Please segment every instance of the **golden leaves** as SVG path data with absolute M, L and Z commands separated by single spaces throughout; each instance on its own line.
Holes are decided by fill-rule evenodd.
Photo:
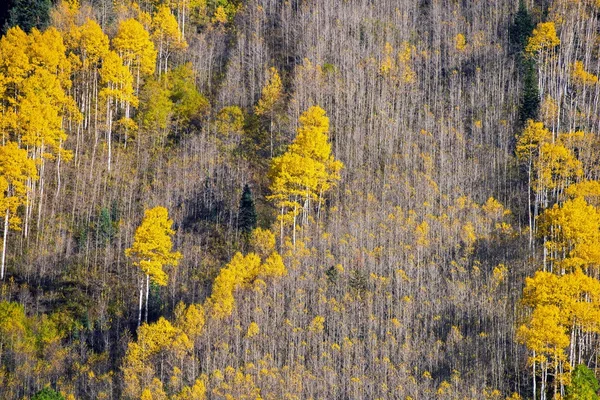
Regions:
M 176 266 L 182 257 L 180 253 L 171 251 L 173 245 L 170 237 L 176 232 L 171 228 L 173 221 L 168 216 L 168 212 L 166 208 L 159 206 L 145 211 L 144 218 L 140 226 L 136 230 L 132 247 L 125 250 L 126 256 L 133 259 L 133 264 L 139 267 L 145 274 L 149 275 L 154 283 L 163 286 L 167 284 L 168 276 L 163 270 L 163 266 Z
M 532 36 L 528 40 L 525 50 L 528 54 L 533 55 L 537 53 L 541 53 L 546 51 L 550 51 L 560 44 L 560 40 L 557 35 L 554 22 L 540 22 L 533 31 Z
M 236 289 L 242 287 L 247 287 L 263 278 L 276 277 L 280 277 L 287 274 L 287 270 L 279 253 L 274 250 L 275 239 L 272 233 L 259 228 L 252 232 L 251 246 L 258 250 L 259 254 L 251 252 L 245 255 L 239 252 L 235 254 L 231 260 L 219 273 L 213 284 L 212 294 L 206 302 L 211 309 L 212 315 L 217 318 L 224 318 L 228 316 L 233 312 L 235 305 L 235 299 L 234 294 Z M 270 253 L 263 262 L 260 257 L 265 257 L 268 252 Z
M 261 97 L 258 102 L 258 104 L 255 108 L 255 113 L 260 116 L 272 113 L 276 105 L 280 100 L 282 96 L 282 81 L 276 68 L 271 67 L 268 72 L 268 79 L 267 83 L 262 90 Z
M 324 194 L 340 179 L 340 171 L 343 167 L 343 163 L 331 156 L 331 145 L 328 138 L 329 121 L 324 110 L 316 105 L 304 112 L 299 119 L 300 125 L 298 129 L 296 138 L 283 155 L 272 159 L 270 174 L 272 195 L 267 198 L 275 201 L 278 207 L 293 209 L 295 214 L 302 209 L 312 200 L 320 203 Z

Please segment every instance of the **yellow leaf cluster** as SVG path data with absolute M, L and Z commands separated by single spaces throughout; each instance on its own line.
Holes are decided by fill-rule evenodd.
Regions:
M 600 266 L 600 229 L 600 214 L 595 207 L 587 203 L 582 195 L 566 201 L 561 205 L 557 204 L 546 210 L 539 218 L 539 234 L 547 237 L 546 246 L 550 253 L 552 259 L 560 260 L 565 257 L 560 264 L 565 268 L 571 268 L 577 266 Z
M 260 254 L 251 252 L 244 256 L 242 253 L 236 253 L 228 264 L 219 273 L 213 284 L 212 292 L 210 297 L 207 301 L 207 305 L 211 308 L 213 316 L 217 318 L 224 318 L 228 316 L 233 312 L 235 305 L 235 298 L 234 296 L 236 289 L 250 286 L 254 282 L 259 278 L 280 277 L 286 275 L 287 271 L 282 258 L 274 249 L 269 256 L 262 263 Z M 275 240 L 271 233 L 268 240 L 270 242 Z M 260 246 L 264 252 L 265 246 Z M 268 245 L 265 247 L 272 247 Z
M 455 46 L 456 50 L 461 51 L 461 52 L 465 50 L 467 46 L 466 40 L 465 36 L 461 33 L 460 33 L 455 36 L 454 41 Z
M 267 83 L 262 90 L 261 96 L 255 109 L 255 113 L 258 115 L 265 115 L 270 114 L 273 112 L 276 105 L 282 97 L 282 81 L 276 68 L 271 67 L 268 72 L 268 79 Z
M 572 64 L 571 78 L 576 85 L 585 86 L 589 86 L 598 83 L 598 76 L 586 71 L 584 67 L 583 62 L 577 61 Z
M 28 158 L 27 151 L 19 148 L 17 144 L 13 142 L 8 142 L 4 145 L 0 146 L 0 215 L 4 216 L 7 211 L 14 217 L 11 220 L 13 229 L 18 229 L 21 221 L 15 215 L 19 206 L 26 205 L 28 188 L 26 184 L 28 179 L 36 180 L 38 178 L 37 171 L 34 161 Z
M 172 228 L 173 221 L 168 218 L 168 212 L 166 208 L 159 206 L 145 211 L 144 218 L 140 226 L 136 230 L 132 247 L 125 250 L 126 256 L 132 258 L 134 265 L 138 266 L 145 274 L 150 276 L 151 280 L 158 285 L 163 286 L 167 284 L 168 277 L 162 268 L 165 266 L 177 266 L 178 263 L 182 256 L 179 252 L 172 252 L 172 242 L 171 237 L 175 232 Z
M 0 40 L 0 105 L 3 109 L 0 119 L 0 127 L 4 137 L 9 137 L 27 147 L 34 158 L 52 158 L 58 155 L 65 160 L 70 159 L 70 152 L 65 151 L 62 146 L 67 137 L 64 128 L 63 118 L 69 113 L 75 121 L 81 116 L 73 99 L 66 91 L 72 86 L 70 78 L 72 69 L 71 63 L 67 55 L 61 32 L 52 27 L 42 32 L 33 28 L 29 36 L 18 27 L 13 27 Z
M 413 53 L 415 52 L 414 46 L 405 41 L 402 44 L 400 49 L 394 58 L 394 47 L 387 41 L 385 45 L 382 59 L 380 63 L 379 70 L 380 75 L 389 77 L 394 81 L 406 83 L 413 83 L 416 79 L 416 74 L 410 65 Z
M 554 22 L 540 22 L 533 31 L 532 36 L 528 40 L 525 51 L 531 55 L 551 50 L 560 44 L 560 40 L 557 35 L 555 24 Z
M 523 294 L 523 304 L 534 310 L 527 323 L 523 324 L 518 331 L 518 339 L 539 356 L 564 359 L 564 349 L 570 345 L 570 339 L 568 333 L 570 329 L 578 329 L 583 332 L 598 332 L 600 328 L 600 281 L 584 274 L 581 269 L 577 268 L 573 272 L 560 276 L 547 272 L 538 271 L 533 278 L 527 278 Z
M 340 170 L 344 167 L 341 161 L 335 159 L 331 153 L 331 145 L 328 138 L 329 126 L 329 121 L 324 110 L 317 106 L 313 106 L 300 116 L 296 138 L 283 155 L 273 159 L 269 176 L 271 181 L 271 189 L 272 195 L 267 198 L 275 201 L 277 207 L 293 209 L 295 214 L 311 201 L 316 201 L 320 204 L 323 196 L 340 178 Z
M 157 53 L 153 43 L 150 39 L 150 34 L 141 23 L 134 19 L 128 19 L 120 22 L 117 33 L 112 42 L 115 49 L 123 59 L 125 63 L 131 70 L 135 70 L 136 76 L 145 75 L 151 75 L 155 70 L 155 65 Z

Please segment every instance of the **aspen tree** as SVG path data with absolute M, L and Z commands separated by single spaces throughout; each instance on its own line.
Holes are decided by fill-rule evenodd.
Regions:
M 153 42 L 151 41 L 149 32 L 145 29 L 141 23 L 134 19 L 127 19 L 119 24 L 117 35 L 113 38 L 112 43 L 114 48 L 119 54 L 135 78 L 135 90 L 136 96 L 139 92 L 140 82 L 143 77 L 153 74 L 155 70 L 156 58 L 157 54 Z
M 271 157 L 273 157 L 274 143 L 273 135 L 274 123 L 274 118 L 277 106 L 281 102 L 282 94 L 282 81 L 276 68 L 271 67 L 268 72 L 268 77 L 266 85 L 263 87 L 261 96 L 255 109 L 256 115 L 268 117 L 269 122 L 270 144 L 270 151 Z
M 168 218 L 168 212 L 166 208 L 159 206 L 145 211 L 144 218 L 142 222 L 135 232 L 134 241 L 131 247 L 125 250 L 125 255 L 133 260 L 133 265 L 138 266 L 145 276 L 146 292 L 145 319 L 147 322 L 148 314 L 148 305 L 149 287 L 151 281 L 160 286 L 165 286 L 168 280 L 168 276 L 163 268 L 167 266 L 177 266 L 181 257 L 181 253 L 172 251 L 172 236 L 175 232 L 172 228 L 173 221 Z M 141 323 L 143 292 L 144 281 L 140 281 L 140 289 L 138 323 L 138 327 Z
M 107 169 L 111 172 L 112 158 L 112 140 L 114 116 L 116 109 L 119 104 L 126 104 L 126 118 L 128 118 L 128 113 L 129 105 L 138 105 L 138 98 L 134 95 L 133 84 L 133 78 L 129 69 L 124 65 L 121 57 L 116 52 L 110 51 L 103 60 L 102 67 L 99 72 L 103 87 L 99 94 L 106 104 L 106 135 L 108 152 L 107 163 Z
M 19 206 L 27 204 L 27 194 L 30 189 L 27 185 L 27 180 L 37 180 L 37 171 L 34 161 L 28 157 L 26 150 L 20 149 L 16 143 L 9 142 L 4 145 L 0 146 L 0 212 L 4 217 L 4 225 L 2 250 L 2 254 L 0 266 L 0 280 L 4 280 L 5 270 L 5 259 L 8 233 L 9 227 L 15 230 L 20 230 L 21 220 L 17 215 L 17 210 Z
M 304 223 L 308 222 L 308 218 L 311 202 L 315 202 L 319 213 L 323 198 L 327 192 L 340 178 L 340 171 L 343 167 L 343 163 L 331 156 L 331 145 L 328 138 L 329 126 L 329 121 L 324 110 L 317 106 L 310 108 L 300 116 L 296 138 L 283 155 L 272 159 L 270 174 L 272 194 L 267 198 L 274 201 L 277 207 L 281 210 L 279 215 L 281 235 L 281 242 L 283 242 L 283 226 L 285 221 L 293 223 L 293 240 L 295 244 L 296 234 L 296 220 L 298 213 L 302 210 Z
M 158 60 L 159 58 L 158 73 L 159 77 L 162 73 L 166 73 L 168 69 L 168 62 L 170 57 L 174 51 L 186 49 L 187 43 L 181 33 L 176 19 L 167 6 L 161 5 L 152 17 L 152 37 L 158 50 Z
M 540 153 L 540 148 L 542 144 L 547 143 L 551 140 L 551 134 L 549 130 L 544 127 L 543 123 L 534 121 L 530 119 L 526 121 L 526 125 L 521 134 L 517 137 L 516 154 L 518 159 L 525 162 L 527 166 L 528 182 L 528 188 L 533 188 L 535 179 L 534 174 L 534 165 Z M 531 192 L 528 191 L 528 205 L 529 227 L 529 237 L 530 247 L 533 247 L 533 240 L 535 228 L 535 219 L 537 215 L 538 203 L 538 196 L 535 197 L 534 209 L 532 211 L 531 196 Z

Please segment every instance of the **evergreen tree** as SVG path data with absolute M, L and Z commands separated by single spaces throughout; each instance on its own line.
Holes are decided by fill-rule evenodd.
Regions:
M 17 26 L 21 27 L 24 31 L 28 32 L 34 27 L 41 30 L 47 27 L 49 23 L 49 14 L 52 4 L 50 0 L 13 0 L 13 5 L 9 12 L 9 16 L 5 30 L 9 27 Z
M 238 227 L 240 231 L 244 234 L 248 234 L 256 227 L 257 223 L 257 217 L 254 200 L 250 189 L 248 185 L 246 184 L 243 191 L 240 202 L 238 220 Z
M 599 400 L 597 393 L 600 388 L 598 381 L 595 376 L 593 371 L 583 364 L 579 364 L 572 372 L 572 380 L 571 385 L 566 388 L 566 400 L 577 400 L 581 399 L 592 400 Z
M 519 8 L 517 12 L 513 23 L 510 29 L 510 38 L 511 44 L 518 48 L 518 51 L 523 51 L 527 43 L 527 41 L 534 28 L 534 24 L 532 19 L 523 0 L 519 0 Z
M 520 115 L 521 121 L 526 121 L 530 119 L 537 119 L 540 103 L 537 73 L 534 59 L 524 59 L 522 62 L 523 85 L 521 102 Z

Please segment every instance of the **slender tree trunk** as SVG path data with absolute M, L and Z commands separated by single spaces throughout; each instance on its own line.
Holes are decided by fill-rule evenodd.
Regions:
M 0 273 L 0 280 L 4 280 L 5 262 L 6 247 L 7 241 L 8 230 L 9 218 L 9 210 L 7 209 L 5 214 L 4 227 L 3 243 L 2 252 L 1 262 Z
M 112 151 L 111 149 L 112 145 L 112 118 L 111 99 L 108 99 L 107 104 L 107 117 L 108 121 L 107 140 L 108 152 L 108 156 L 107 167 L 109 173 L 111 169 L 111 165 Z
M 280 246 L 283 247 L 283 243 L 284 227 L 283 222 L 284 212 L 284 208 L 282 205 L 281 210 L 280 229 Z
M 294 207 L 293 224 L 293 245 L 295 248 L 296 240 L 296 226 L 297 210 L 297 206 L 295 203 Z
M 138 323 L 138 328 L 140 327 L 141 323 L 142 314 L 143 296 L 143 282 L 144 281 L 140 282 L 139 297 L 139 304 Z
M 530 158 L 529 162 L 528 175 L 528 187 L 527 191 L 528 195 L 528 205 L 529 227 L 529 243 L 530 251 L 533 251 L 533 223 L 532 219 L 531 198 L 531 179 L 532 167 L 531 165 L 532 161 Z
M 535 400 L 536 393 L 537 395 L 537 390 L 535 376 L 535 360 L 533 363 L 533 397 Z M 534 361 L 535 359 L 535 352 L 534 350 L 533 355 Z
M 149 289 L 149 284 L 150 280 L 149 275 L 148 273 L 146 276 L 146 298 L 145 303 L 146 301 L 145 308 L 145 322 L 148 323 L 148 307 Z

